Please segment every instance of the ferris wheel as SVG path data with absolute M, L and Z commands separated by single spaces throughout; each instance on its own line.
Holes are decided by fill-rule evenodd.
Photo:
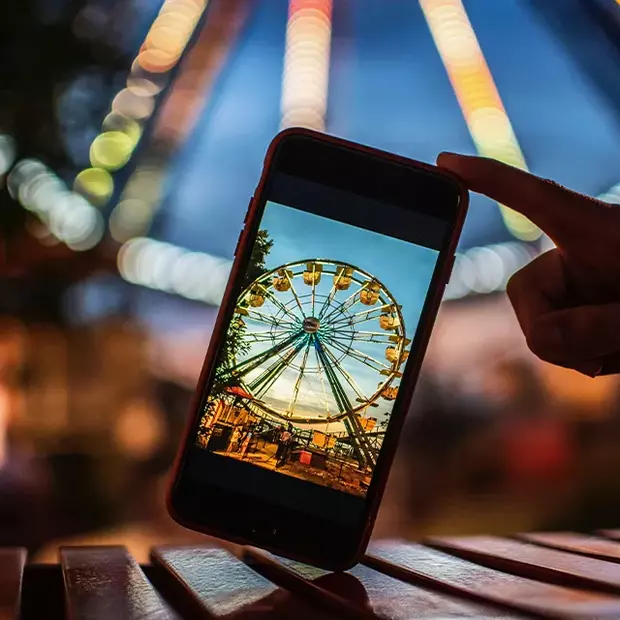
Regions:
M 236 324 L 243 327 L 244 353 L 235 355 L 230 361 L 228 371 L 253 398 L 254 405 L 267 416 L 301 425 L 342 422 L 361 463 L 374 464 L 377 452 L 364 437 L 372 420 L 360 416 L 369 407 L 377 408 L 382 401 L 394 401 L 398 391 L 397 381 L 402 375 L 399 369 L 408 357 L 406 332 L 400 306 L 385 286 L 374 276 L 355 266 L 334 260 L 312 259 L 286 264 L 261 275 L 241 293 L 236 308 Z

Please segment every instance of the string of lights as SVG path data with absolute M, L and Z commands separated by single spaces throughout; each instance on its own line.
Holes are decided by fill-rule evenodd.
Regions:
M 461 0 L 420 0 L 421 7 L 450 80 L 476 148 L 481 155 L 491 157 L 525 170 L 527 166 L 512 126 L 474 31 Z M 506 226 L 516 238 L 526 241 L 536 241 L 541 235 L 541 231 L 528 219 L 503 205 L 499 205 Z
M 205 253 L 192 252 L 174 245 L 147 238 L 136 238 L 125 243 L 118 254 L 117 263 L 119 272 L 124 279 L 131 283 L 213 305 L 218 305 L 221 301 L 224 293 L 231 267 L 231 261 Z
M 170 72 L 178 62 L 207 5 L 209 0 L 165 0 L 146 36 L 133 63 L 125 86 L 113 99 L 110 112 L 102 122 L 102 130 L 91 143 L 89 157 L 91 166 L 81 171 L 75 178 L 74 189 L 96 206 L 106 206 L 114 191 L 114 180 L 112 174 L 127 164 L 141 137 L 143 125 L 155 110 L 155 99 L 167 84 Z
M 7 188 L 12 197 L 20 202 L 22 206 L 31 212 L 42 222 L 52 235 L 72 249 L 78 251 L 91 249 L 102 239 L 104 232 L 104 222 L 99 210 L 94 207 L 82 196 L 68 189 L 61 179 L 40 161 L 35 159 L 22 159 L 16 163 L 7 177 Z
M 281 102 L 281 128 L 299 126 L 324 131 L 327 106 L 332 25 L 332 0 L 290 0 L 286 36 Z
M 229 52 L 241 29 L 247 14 L 248 0 L 223 0 L 214 4 L 193 48 L 184 61 L 181 69 L 176 77 L 174 86 L 162 106 L 149 141 L 158 145 L 156 152 L 147 151 L 129 178 L 118 201 L 110 216 L 109 227 L 112 238 L 121 243 L 135 237 L 145 236 L 149 231 L 162 200 L 162 192 L 168 164 L 178 145 L 183 143 L 194 127 L 222 68 Z

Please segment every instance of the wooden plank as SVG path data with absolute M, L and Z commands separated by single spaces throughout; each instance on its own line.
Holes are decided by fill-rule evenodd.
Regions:
M 603 560 L 615 562 L 620 562 L 620 543 L 592 536 L 571 532 L 539 532 L 534 533 L 524 533 L 516 535 L 519 539 L 546 547 L 574 553 Z
M 527 613 L 546 618 L 564 618 L 574 620 L 590 620 L 594 618 L 620 617 L 620 597 L 565 588 L 512 575 L 479 565 L 424 546 L 397 542 L 385 542 L 371 546 L 364 561 L 369 566 L 396 577 L 437 590 Z
M 26 550 L 21 548 L 6 548 L 0 550 L 0 620 L 15 620 L 20 617 L 20 606 L 23 571 L 27 556 Z
M 615 594 L 620 593 L 620 565 L 613 563 L 537 546 L 532 544 L 491 536 L 473 536 L 467 537 L 432 538 L 427 541 L 429 545 L 484 565 L 525 577 L 571 587 L 590 589 Z
M 339 600 L 340 611 L 353 618 L 381 618 L 385 620 L 402 620 L 448 618 L 522 618 L 523 616 L 514 612 L 508 612 L 455 595 L 435 591 L 398 579 L 367 566 L 359 565 L 343 573 L 332 573 L 283 558 L 277 557 L 262 551 L 252 549 L 247 551 L 254 561 L 267 567 L 286 572 L 290 580 L 297 580 L 299 589 L 303 591 L 305 583 L 306 593 L 318 588 L 325 592 L 325 596 L 333 600 Z
M 139 566 L 124 547 L 116 546 L 107 547 L 66 547 L 59 550 L 64 580 L 67 617 L 73 620 L 145 620 L 149 619 L 170 620 L 179 618 L 162 599 L 148 580 Z
M 152 551 L 152 562 L 164 570 L 158 580 L 158 586 L 186 617 L 239 618 L 272 618 L 298 620 L 327 620 L 332 618 L 331 614 L 312 607 L 304 601 L 252 569 L 226 549 L 194 547 L 158 547 Z

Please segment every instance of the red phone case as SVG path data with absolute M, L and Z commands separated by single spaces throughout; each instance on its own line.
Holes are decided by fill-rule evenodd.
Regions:
M 432 292 L 426 310 L 420 318 L 420 345 L 414 355 L 410 356 L 408 364 L 412 364 L 411 377 L 406 386 L 400 414 L 391 418 L 391 431 L 381 450 L 381 470 L 378 465 L 373 475 L 378 477 L 376 484 L 377 490 L 370 505 L 369 517 L 355 557 L 349 565 L 332 569 L 346 569 L 360 561 L 369 541 L 408 409 L 408 405 L 411 401 L 419 373 L 446 284 L 450 276 L 455 254 L 469 203 L 469 195 L 461 180 L 454 174 L 441 169 L 441 174 L 455 182 L 460 189 L 460 201 L 453 232 L 447 247 L 443 250 L 448 258 L 443 263 L 437 284 Z M 294 128 L 281 131 L 270 144 L 264 162 L 262 174 L 249 206 L 235 252 L 235 258 L 221 306 L 226 309 L 233 302 L 233 290 L 242 262 L 242 258 L 248 250 L 246 233 L 256 218 L 257 205 L 261 202 L 267 177 L 279 144 L 289 136 L 305 136 L 331 144 L 381 157 L 393 162 L 437 173 L 437 167 L 307 129 Z M 194 428 L 206 382 L 219 345 L 218 338 L 211 338 L 191 405 L 192 413 L 186 424 L 181 445 L 172 469 L 166 500 L 168 512 L 176 522 L 185 527 L 214 537 L 223 536 L 224 532 L 216 531 L 196 523 L 185 522 L 182 516 L 176 513 L 172 501 L 172 490 L 179 473 L 183 456 Z M 218 334 L 227 327 L 224 323 L 225 312 L 219 311 L 212 333 Z M 227 535 L 225 540 L 242 545 L 251 542 Z M 312 558 L 287 556 L 302 562 L 312 563 Z M 282 549 L 265 548 L 269 551 L 286 556 Z

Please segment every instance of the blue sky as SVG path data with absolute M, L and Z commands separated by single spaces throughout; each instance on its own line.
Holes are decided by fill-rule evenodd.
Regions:
M 266 263 L 272 269 L 289 262 L 310 258 L 334 259 L 355 265 L 377 277 L 388 289 L 403 308 L 404 318 L 409 334 L 418 320 L 438 253 L 434 250 L 382 235 L 274 203 L 268 203 L 260 227 L 268 230 L 275 243 Z

